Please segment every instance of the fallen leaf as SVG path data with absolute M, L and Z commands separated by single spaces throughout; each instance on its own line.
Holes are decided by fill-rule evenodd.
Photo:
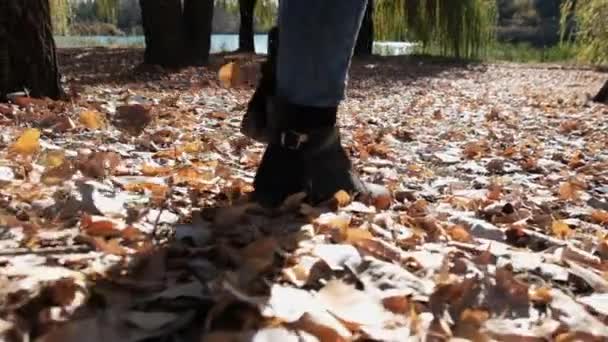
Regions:
M 364 325 L 375 326 L 382 326 L 389 317 L 388 313 L 384 308 L 380 300 L 373 297 L 357 289 L 353 286 L 338 280 L 332 280 L 325 285 L 318 293 L 316 297 L 330 312 L 344 322 L 349 327 L 356 329 L 360 326 Z
M 86 128 L 94 130 L 101 129 L 105 128 L 105 119 L 103 114 L 96 111 L 90 110 L 80 112 L 79 121 Z
M 147 125 L 149 125 L 153 118 L 150 112 L 150 107 L 139 104 L 135 104 L 131 105 L 127 105 L 116 107 L 116 114 L 113 119 L 112 123 L 121 130 L 133 136 L 139 136 L 144 130 Z
M 601 224 L 608 224 L 608 211 L 602 210 L 594 210 L 591 215 L 591 219 L 596 223 Z
M 349 194 L 345 191 L 341 190 L 334 194 L 333 199 L 335 203 L 337 208 L 343 207 L 347 205 L 351 202 L 351 198 Z
M 40 135 L 40 130 L 33 128 L 28 128 L 23 132 L 17 140 L 10 148 L 11 152 L 23 155 L 32 155 L 40 150 L 40 145 L 39 141 Z
M 554 220 L 551 227 L 553 235 L 565 240 L 573 235 L 574 231 L 570 228 L 568 224 L 563 221 L 559 220 Z
M 222 85 L 227 88 L 233 87 L 237 86 L 239 77 L 239 64 L 236 62 L 231 62 L 226 64 L 219 69 L 218 73 L 218 77 Z

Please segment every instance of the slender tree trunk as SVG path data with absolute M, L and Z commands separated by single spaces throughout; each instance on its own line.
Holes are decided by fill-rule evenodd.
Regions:
M 31 96 L 40 97 L 46 96 L 56 99 L 63 94 L 61 89 L 51 22 L 49 0 L 0 0 L 0 99 L 5 98 L 8 93 L 27 89 Z
M 254 13 L 255 7 L 257 0 L 239 0 L 240 21 L 239 38 L 239 51 L 248 52 L 255 52 L 254 35 Z
M 207 64 L 209 56 L 209 52 L 211 44 L 211 40 L 214 0 L 185 0 L 184 5 L 184 17 L 185 41 L 189 58 L 188 64 L 199 66 Z
M 604 103 L 608 104 L 608 80 L 607 80 L 602 87 L 598 93 L 593 99 L 593 101 L 598 102 Z
M 373 19 L 374 7 L 374 0 L 368 0 L 368 2 L 366 10 L 358 36 L 357 42 L 355 48 L 354 54 L 357 56 L 366 56 L 372 54 L 374 38 L 374 23 Z
M 146 44 L 144 59 L 144 63 L 158 65 L 165 67 L 179 67 L 183 65 L 185 41 L 184 42 L 181 0 L 140 0 L 140 4 L 142 12 L 142 20 Z

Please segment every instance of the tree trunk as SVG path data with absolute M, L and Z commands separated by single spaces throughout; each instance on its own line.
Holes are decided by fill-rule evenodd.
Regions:
M 158 65 L 165 67 L 181 67 L 184 63 L 184 49 L 185 45 L 183 32 L 183 28 L 181 0 L 140 0 L 140 5 L 142 13 L 142 21 L 144 32 L 146 45 L 144 57 L 144 63 Z
M 373 19 L 374 7 L 374 0 L 368 0 L 367 7 L 358 36 L 357 41 L 355 48 L 354 54 L 357 56 L 367 56 L 372 55 L 373 46 L 374 38 L 374 23 Z
M 8 93 L 27 90 L 31 96 L 40 97 L 47 96 L 54 99 L 59 98 L 63 93 L 61 89 L 56 57 L 55 44 L 52 33 L 49 0 L 0 0 L 0 99 L 5 98 Z
M 184 18 L 185 40 L 189 58 L 188 65 L 192 65 L 199 66 L 207 64 L 209 56 L 209 52 L 211 44 L 211 40 L 214 0 L 185 0 L 184 5 Z
M 598 93 L 593 99 L 593 101 L 597 102 L 604 103 L 608 104 L 608 79 L 604 84 L 603 86 Z
M 254 13 L 255 7 L 257 0 L 239 0 L 240 21 L 239 38 L 239 51 L 246 52 L 255 52 L 254 35 Z

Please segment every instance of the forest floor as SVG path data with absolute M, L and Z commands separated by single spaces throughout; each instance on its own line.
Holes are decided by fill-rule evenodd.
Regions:
M 278 210 L 264 210 L 245 200 L 264 148 L 239 134 L 240 121 L 252 87 L 222 87 L 216 71 L 230 58 L 214 55 L 211 68 L 189 68 L 176 73 L 138 67 L 142 50 L 91 49 L 59 51 L 61 68 L 70 101 L 34 100 L 22 97 L 0 108 L 0 340 L 16 341 L 220 341 L 290 341 L 411 340 L 442 341 L 457 337 L 478 341 L 606 341 L 608 335 L 608 107 L 587 101 L 601 86 L 608 74 L 556 65 L 474 64 L 410 57 L 377 57 L 353 62 L 348 97 L 339 113 L 345 145 L 363 179 L 388 185 L 394 196 L 366 206 L 341 192 L 325 204 L 313 208 L 294 195 Z

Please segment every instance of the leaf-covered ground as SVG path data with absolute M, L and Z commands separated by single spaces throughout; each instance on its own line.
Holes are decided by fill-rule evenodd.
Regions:
M 348 98 L 339 114 L 346 146 L 363 178 L 390 186 L 395 198 L 368 206 L 340 193 L 319 207 L 307 206 L 296 194 L 275 211 L 264 210 L 246 200 L 263 147 L 244 138 L 237 129 L 252 88 L 222 86 L 216 71 L 230 58 L 214 55 L 213 66 L 172 73 L 159 69 L 138 67 L 141 50 L 60 50 L 60 60 L 70 101 L 58 102 L 17 97 L 12 104 L 0 104 L 0 339 L 8 341 L 340 341 L 363 340 L 394 341 L 442 341 L 458 338 L 479 341 L 606 341 L 608 335 L 608 107 L 586 100 L 608 76 L 595 71 L 554 66 L 461 64 L 417 58 L 378 58 L 354 61 Z M 237 83 L 251 80 L 251 72 L 242 72 Z

